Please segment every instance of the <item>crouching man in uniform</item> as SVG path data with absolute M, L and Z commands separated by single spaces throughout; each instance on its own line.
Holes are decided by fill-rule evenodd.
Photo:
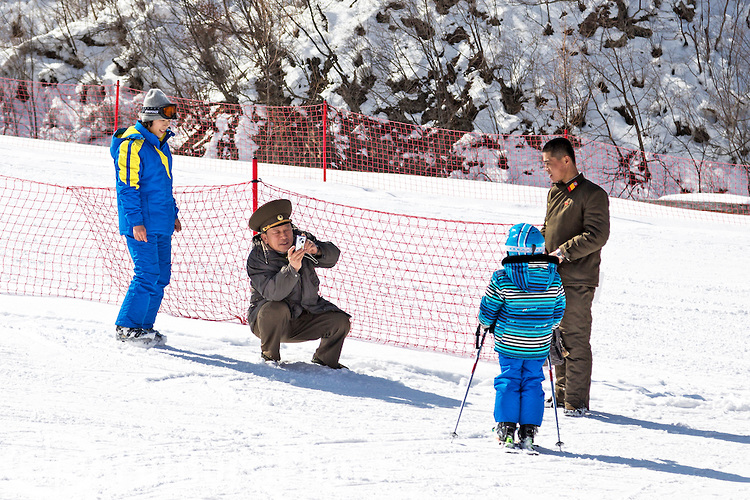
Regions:
M 345 368 L 339 361 L 343 343 L 350 329 L 350 316 L 335 305 L 318 294 L 319 280 L 315 267 L 332 268 L 337 262 L 341 251 L 332 243 L 319 241 L 311 234 L 299 231 L 291 222 L 292 203 L 288 200 L 278 199 L 267 203 L 257 209 L 249 219 L 249 227 L 260 234 L 254 235 L 252 248 L 247 261 L 247 273 L 251 280 L 251 302 L 248 312 L 248 321 L 252 331 L 261 340 L 261 356 L 266 361 L 280 361 L 280 343 L 301 342 L 320 339 L 320 344 L 313 356 L 312 362 L 336 369 Z M 300 249 L 296 249 L 296 240 L 301 234 L 306 238 Z

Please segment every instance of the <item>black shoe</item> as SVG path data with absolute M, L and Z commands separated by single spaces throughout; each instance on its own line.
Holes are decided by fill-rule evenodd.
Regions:
M 566 409 L 564 410 L 564 414 L 565 416 L 574 417 L 578 418 L 587 416 L 588 410 L 588 409 L 584 407 L 580 407 L 582 408 L 570 409 Z
M 332 369 L 348 369 L 345 365 L 338 363 L 335 364 L 337 365 L 328 365 L 321 360 L 316 356 L 313 356 L 312 360 L 312 363 L 317 364 L 322 366 L 326 366 Z
M 269 356 L 264 353 L 261 353 L 261 358 L 262 356 L 263 361 L 268 362 L 277 362 L 280 360 L 277 360 Z
M 554 407 L 554 403 L 553 398 L 549 397 L 545 402 L 545 408 L 552 408 Z M 562 408 L 564 407 L 564 403 L 559 400 L 557 402 L 557 406 L 558 408 Z

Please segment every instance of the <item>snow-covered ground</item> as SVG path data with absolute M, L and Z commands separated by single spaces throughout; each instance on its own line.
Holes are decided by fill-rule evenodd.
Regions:
M 563 448 L 558 451 L 555 413 L 549 409 L 537 440 L 544 453 L 535 457 L 502 453 L 492 437 L 495 363 L 479 362 L 455 440 L 451 438 L 474 359 L 346 340 L 342 360 L 351 370 L 334 371 L 308 363 L 316 344 L 285 345 L 279 368 L 261 362 L 258 342 L 246 326 L 159 316 L 156 326 L 169 337 L 167 347 L 147 350 L 115 343 L 112 329 L 118 306 L 59 298 L 0 296 L 0 499 L 371 498 L 747 498 L 750 487 L 750 330 L 750 266 L 745 264 L 750 238 L 747 226 L 700 223 L 683 218 L 633 216 L 638 210 L 621 211 L 628 202 L 613 203 L 612 236 L 603 253 L 603 286 L 594 306 L 592 415 L 581 419 L 558 416 Z M 540 223 L 545 206 L 442 198 L 278 176 L 269 169 L 261 174 L 266 182 L 334 202 L 385 210 L 475 220 L 481 203 L 481 220 Z M 46 143 L 0 136 L 0 174 L 54 183 L 108 187 L 113 173 L 105 148 L 79 148 L 63 153 Z M 233 183 L 249 179 L 246 174 L 203 169 L 200 159 L 175 158 L 177 184 Z

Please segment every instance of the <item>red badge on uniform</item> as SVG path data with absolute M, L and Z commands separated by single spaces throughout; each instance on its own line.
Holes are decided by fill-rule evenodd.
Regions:
M 578 183 L 578 181 L 574 181 L 570 183 L 567 188 L 568 191 L 571 192 L 577 187 Z

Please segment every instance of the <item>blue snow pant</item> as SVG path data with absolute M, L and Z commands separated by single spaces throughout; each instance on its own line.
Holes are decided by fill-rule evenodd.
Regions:
M 171 276 L 171 235 L 160 235 L 148 233 L 148 242 L 138 241 L 130 235 L 125 235 L 129 251 L 134 264 L 134 275 L 122 305 L 115 325 L 131 328 L 153 328 L 156 316 L 162 301 L 165 287 L 169 284 Z
M 528 424 L 540 426 L 543 420 L 544 406 L 544 392 L 542 386 L 544 380 L 543 365 L 545 360 L 512 359 L 498 353 L 501 372 L 494 380 L 494 386 L 496 390 L 496 396 L 494 414 L 495 422 L 513 422 L 521 425 Z

